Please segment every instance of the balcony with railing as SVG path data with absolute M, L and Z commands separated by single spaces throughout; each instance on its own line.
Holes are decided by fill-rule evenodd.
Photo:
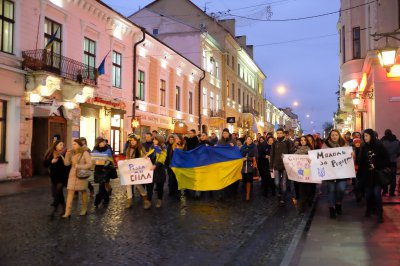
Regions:
M 243 106 L 243 111 L 241 112 L 245 113 L 249 113 L 253 114 L 257 116 L 259 115 L 259 112 L 252 107 L 250 106 Z
M 76 82 L 94 86 L 97 84 L 97 69 L 93 67 L 87 65 L 83 63 L 50 51 L 44 49 L 39 50 L 31 50 L 22 52 L 22 56 L 24 60 L 23 65 L 25 69 L 29 69 L 35 71 L 44 71 L 52 73 L 62 77 Z
M 224 110 L 209 110 L 210 116 L 210 117 L 217 118 L 226 118 L 226 114 Z

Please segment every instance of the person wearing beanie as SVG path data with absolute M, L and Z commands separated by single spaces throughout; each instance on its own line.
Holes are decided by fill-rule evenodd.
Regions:
M 383 139 L 382 137 L 382 142 L 387 151 L 388 151 L 390 159 L 391 176 L 390 183 L 390 190 L 389 190 L 387 185 L 383 187 L 383 192 L 385 196 L 389 191 L 389 196 L 395 196 L 396 182 L 397 160 L 397 159 L 400 155 L 400 143 L 390 129 L 386 129 L 385 132 Z
M 378 172 L 390 166 L 389 154 L 382 143 L 376 139 L 375 132 L 371 129 L 367 129 L 362 133 L 363 142 L 364 142 L 360 150 L 358 160 L 360 177 L 365 188 L 365 192 L 367 204 L 367 208 L 365 214 L 366 217 L 370 217 L 373 208 L 377 209 L 377 219 L 378 223 L 383 223 L 383 219 L 382 196 L 381 192 L 382 188 Z

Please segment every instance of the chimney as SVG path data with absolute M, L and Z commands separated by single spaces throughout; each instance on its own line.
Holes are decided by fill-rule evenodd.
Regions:
M 233 36 L 235 36 L 235 28 L 236 20 L 234 19 L 228 19 L 224 20 L 219 20 L 218 22 Z
M 244 36 L 237 36 L 235 37 L 237 41 L 241 47 L 246 48 L 246 45 L 247 39 L 246 35 L 242 35 Z
M 253 59 L 253 50 L 254 46 L 252 45 L 247 45 L 246 48 L 246 50 L 250 57 Z

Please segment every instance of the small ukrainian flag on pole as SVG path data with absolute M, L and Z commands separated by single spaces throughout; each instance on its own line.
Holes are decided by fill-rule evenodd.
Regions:
M 51 36 L 45 47 L 45 49 L 47 49 L 51 48 L 54 43 L 54 41 L 60 28 L 57 28 L 56 32 Z
M 100 77 L 98 76 L 105 74 L 105 62 L 107 57 L 111 50 L 110 50 L 103 59 L 100 64 L 98 68 L 96 73 L 96 77 Z

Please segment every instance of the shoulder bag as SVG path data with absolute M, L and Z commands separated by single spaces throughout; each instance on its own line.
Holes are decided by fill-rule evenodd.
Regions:
M 78 179 L 85 179 L 89 178 L 92 174 L 92 171 L 87 169 L 77 169 L 76 171 L 76 175 Z M 78 166 L 81 160 L 83 156 L 83 152 L 79 159 L 77 163 Z
M 378 175 L 380 185 L 382 186 L 386 186 L 390 184 L 390 179 L 391 179 L 390 175 L 391 173 L 391 169 L 388 167 L 385 168 L 380 170 L 376 170 L 377 175 Z

